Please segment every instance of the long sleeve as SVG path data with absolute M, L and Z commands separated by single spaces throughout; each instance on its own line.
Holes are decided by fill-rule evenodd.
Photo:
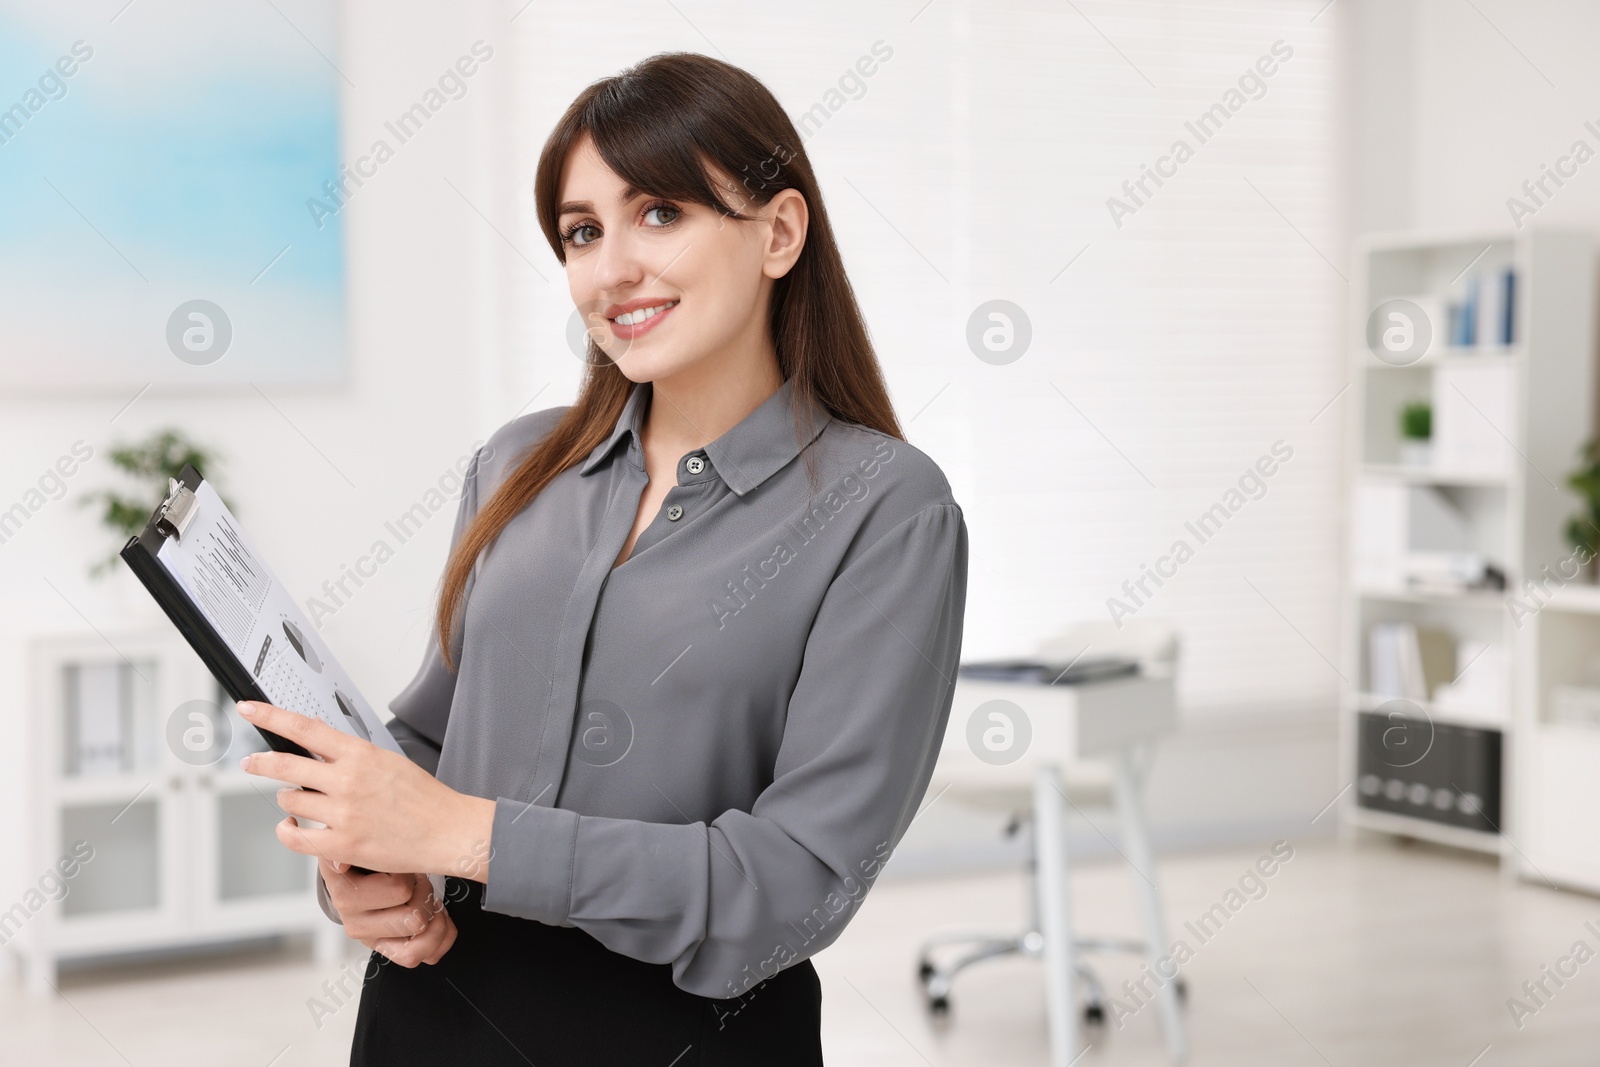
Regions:
M 422 663 L 412 681 L 389 704 L 397 722 L 404 722 L 413 736 L 427 739 L 434 751 L 431 764 L 418 759 L 400 735 L 396 735 L 406 753 L 433 773 L 437 770 L 439 752 L 442 748 L 458 675 L 446 665 L 441 649 L 430 628 Z M 464 475 L 462 492 L 450 541 L 449 557 L 478 511 L 480 495 L 480 478 L 484 461 L 493 455 L 492 442 L 475 454 Z M 469 579 L 466 592 L 470 597 L 475 571 Z M 460 645 L 459 637 L 453 651 L 459 663 Z
M 950 708 L 962 634 L 967 572 L 967 532 L 959 505 L 939 502 L 913 513 L 846 564 L 829 583 L 806 640 L 803 665 L 792 692 L 771 782 L 748 811 L 730 809 L 711 821 L 678 825 L 583 815 L 562 808 L 530 806 L 502 797 L 497 800 L 484 908 L 555 925 L 580 927 L 614 951 L 645 961 L 671 963 L 677 986 L 699 995 L 722 998 L 740 995 L 767 976 L 811 955 L 836 939 L 909 824 L 929 781 Z

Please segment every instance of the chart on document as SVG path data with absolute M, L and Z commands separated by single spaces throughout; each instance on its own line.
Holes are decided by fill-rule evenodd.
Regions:
M 195 493 L 198 512 L 181 537 L 168 537 L 157 555 L 160 564 L 182 585 L 198 608 L 275 705 L 316 718 L 345 733 L 372 741 L 399 753 L 400 748 L 290 596 L 255 551 L 232 514 L 209 483 L 201 482 Z

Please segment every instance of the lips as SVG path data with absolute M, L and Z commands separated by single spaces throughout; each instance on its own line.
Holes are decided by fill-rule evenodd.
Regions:
M 676 305 L 677 301 L 664 301 L 658 304 L 625 311 L 611 318 L 623 325 L 639 325 L 655 315 L 667 310 Z
M 607 308 L 607 315 L 613 335 L 622 340 L 636 339 L 654 328 L 671 314 L 679 304 L 677 300 L 647 299 Z
M 627 312 L 632 312 L 637 310 L 676 302 L 676 299 L 658 296 L 637 298 L 623 303 L 615 303 L 608 306 L 601 312 L 606 319 L 614 319 Z

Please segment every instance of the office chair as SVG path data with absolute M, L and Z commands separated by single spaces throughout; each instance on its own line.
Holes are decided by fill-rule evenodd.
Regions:
M 923 943 L 918 960 L 918 978 L 924 989 L 927 1009 L 937 1018 L 949 1017 L 952 982 L 958 973 L 985 960 L 1016 954 L 1042 958 L 1046 944 L 1040 925 L 1040 881 L 1037 870 L 1037 827 L 1032 817 L 1034 790 L 1022 782 L 991 787 L 951 786 L 949 790 L 958 803 L 1007 815 L 1004 832 L 1009 839 L 1029 827 L 1030 911 L 1028 926 L 1021 931 L 994 932 L 954 930 L 933 935 Z M 1139 662 L 1141 675 L 1174 678 L 1178 661 L 1177 631 L 1167 622 L 1131 620 L 1119 628 L 1110 622 L 1079 624 L 1040 645 L 1038 659 L 1068 663 L 1084 655 L 1125 655 Z M 1077 962 L 1074 969 L 1082 985 L 1082 1022 L 1088 1027 L 1101 1028 L 1106 1020 L 1104 988 L 1093 968 L 1082 960 L 1080 953 L 1128 953 L 1147 956 L 1147 941 L 1132 938 L 1073 936 L 1071 942 Z M 1097 760 L 1069 764 L 1061 781 L 1066 798 L 1073 809 L 1108 809 L 1117 807 L 1115 775 L 1109 765 Z M 1140 787 L 1146 779 L 1154 749 L 1146 745 L 1134 754 L 1135 776 Z M 1186 999 L 1187 988 L 1181 975 L 1171 981 L 1180 1004 Z M 938 951 L 964 945 L 967 950 L 949 956 Z

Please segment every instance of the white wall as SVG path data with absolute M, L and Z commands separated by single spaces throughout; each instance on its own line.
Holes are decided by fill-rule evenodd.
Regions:
M 1600 155 L 1600 137 L 1583 127 L 1586 120 L 1600 125 L 1600 67 L 1595 66 L 1589 47 L 1600 37 L 1600 7 L 1580 0 L 1482 0 L 1466 6 L 1450 0 L 1355 0 L 1347 5 L 1357 36 L 1352 93 L 1356 102 L 1355 229 L 1509 228 L 1516 224 L 1506 204 L 1509 197 L 1527 198 L 1520 188 L 1582 139 Z M 1600 229 L 1600 161 L 1592 160 L 1551 194 L 1524 225 L 1576 225 Z
M 1600 8 L 1580 0 L 1481 4 L 1484 18 L 1440 0 L 1417 3 L 1416 100 L 1414 110 L 1414 187 L 1428 195 L 1416 195 L 1414 223 L 1420 227 L 1513 225 L 1505 200 L 1520 193 L 1523 181 L 1539 177 L 1542 164 L 1554 165 L 1578 138 L 1600 153 L 1600 137 L 1583 126 L 1587 120 L 1600 124 L 1600 70 L 1593 61 L 1592 46 L 1600 37 Z M 1592 160 L 1548 199 L 1529 224 L 1580 225 L 1600 230 L 1600 163 Z

